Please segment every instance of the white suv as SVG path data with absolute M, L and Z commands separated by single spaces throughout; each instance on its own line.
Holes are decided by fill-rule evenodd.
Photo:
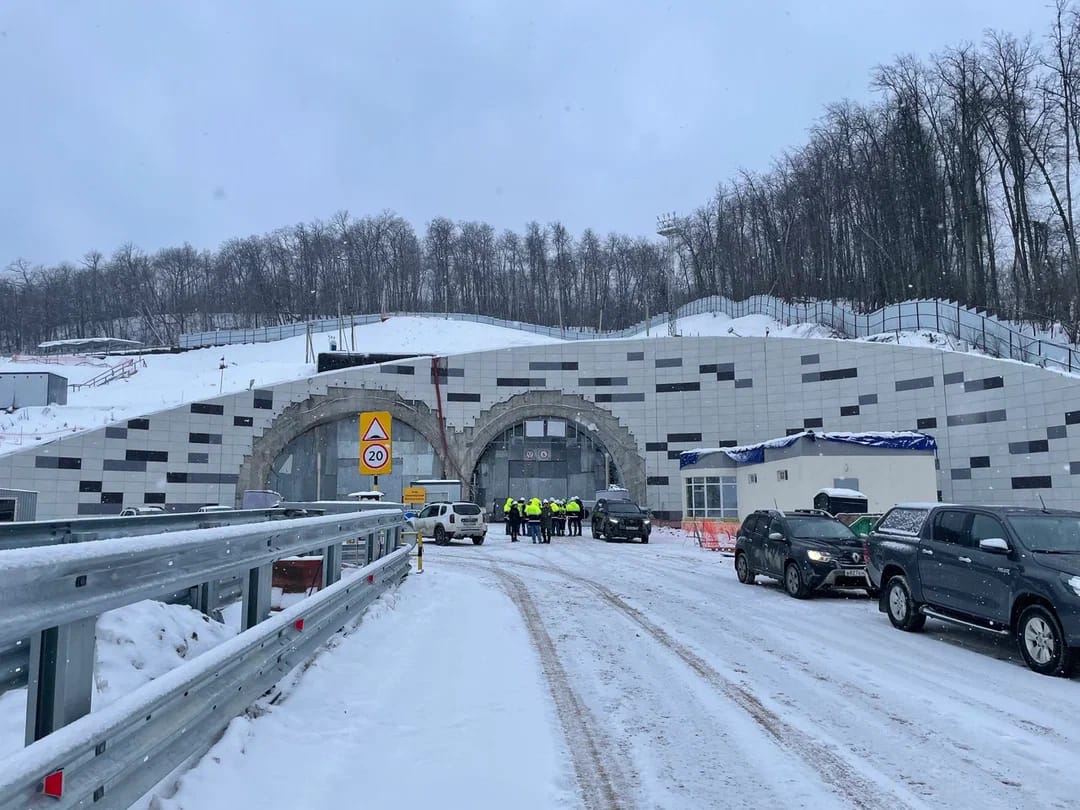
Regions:
M 456 538 L 471 538 L 475 545 L 483 544 L 486 534 L 487 526 L 481 506 L 466 502 L 428 504 L 413 520 L 413 527 L 419 536 L 434 538 L 436 544 L 444 545 Z

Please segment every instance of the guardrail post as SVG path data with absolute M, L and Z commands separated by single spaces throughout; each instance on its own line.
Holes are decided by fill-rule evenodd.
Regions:
M 342 543 L 336 543 L 324 548 L 322 571 L 322 587 L 325 588 L 335 583 L 340 580 L 342 564 Z
M 271 611 L 272 563 L 256 567 L 248 570 L 243 578 L 242 599 L 242 630 L 247 630 L 269 617 Z
M 374 555 L 374 533 L 369 533 L 366 537 L 365 541 L 366 551 L 366 563 L 370 564 L 376 559 Z
M 218 579 L 195 586 L 192 590 L 194 591 L 192 607 L 204 614 L 211 617 L 220 607 L 220 599 L 219 595 L 220 587 L 220 583 Z
M 90 713 L 93 687 L 96 617 L 88 617 L 63 626 L 51 628 L 32 634 L 30 642 L 30 655 L 25 735 L 26 746 L 85 715 Z

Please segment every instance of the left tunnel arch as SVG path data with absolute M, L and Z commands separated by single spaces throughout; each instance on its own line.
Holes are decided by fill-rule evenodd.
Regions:
M 245 458 L 239 473 L 236 496 L 238 504 L 244 490 L 269 488 L 274 472 L 274 462 L 293 442 L 320 427 L 355 417 L 361 411 L 389 411 L 393 419 L 410 427 L 430 445 L 441 470 L 435 471 L 439 476 L 456 467 L 444 452 L 437 416 L 422 402 L 406 400 L 395 392 L 378 389 L 358 389 L 330 388 L 325 395 L 318 394 L 286 408 L 263 434 L 255 439 L 251 454 Z

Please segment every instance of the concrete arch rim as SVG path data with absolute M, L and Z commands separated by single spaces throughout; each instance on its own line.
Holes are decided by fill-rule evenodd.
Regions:
M 638 503 L 644 503 L 646 495 L 645 460 L 632 433 L 613 413 L 578 395 L 566 394 L 560 391 L 531 391 L 512 396 L 481 413 L 474 426 L 466 432 L 462 469 L 467 474 L 470 487 L 475 477 L 478 464 L 486 449 L 502 432 L 527 419 L 535 417 L 557 417 L 580 424 L 591 432 L 611 455 L 624 485 Z
M 365 410 L 387 410 L 391 416 L 417 431 L 430 443 L 444 473 L 454 466 L 443 451 L 437 416 L 423 403 L 407 401 L 391 390 L 359 389 L 332 389 L 326 394 L 314 394 L 299 402 L 292 403 L 278 415 L 264 433 L 254 440 L 251 452 L 241 465 L 237 484 L 236 499 L 238 504 L 245 490 L 266 488 L 270 473 L 274 461 L 293 440 L 318 427 L 337 421 Z M 294 425 L 302 416 L 316 411 L 317 415 L 303 420 L 299 428 Z

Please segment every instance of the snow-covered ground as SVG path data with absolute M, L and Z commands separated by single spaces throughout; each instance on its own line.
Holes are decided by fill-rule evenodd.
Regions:
M 67 406 L 27 407 L 10 414 L 3 413 L 4 403 L 0 403 L 0 453 L 9 452 L 37 443 L 218 395 L 305 377 L 316 372 L 315 363 L 306 361 L 306 337 L 300 336 L 280 341 L 209 348 L 174 354 L 147 355 L 135 375 L 100 386 L 69 390 Z M 524 331 L 473 323 L 417 317 L 395 317 L 383 322 L 355 327 L 355 334 L 333 332 L 313 337 L 315 353 L 329 350 L 331 337 L 343 348 L 342 338 L 364 353 L 451 353 L 558 342 L 552 338 Z M 0 358 L 0 373 L 53 372 L 67 377 L 71 385 L 80 384 L 129 359 L 125 357 L 93 358 L 61 357 L 59 362 L 44 362 L 44 358 Z
M 785 325 L 765 315 L 750 315 L 734 318 L 722 313 L 704 313 L 676 319 L 677 331 L 680 336 L 721 336 L 762 337 L 766 335 L 773 337 L 812 338 L 832 338 L 837 337 L 836 333 L 824 326 L 814 323 Z M 649 337 L 666 337 L 669 333 L 664 325 L 656 329 L 649 329 Z M 644 330 L 633 337 L 643 338 L 647 336 Z
M 659 529 L 650 545 L 601 543 L 588 538 L 556 538 L 552 546 L 512 545 L 495 530 L 484 546 L 428 547 L 424 574 L 411 576 L 397 593 L 380 601 L 355 631 L 322 654 L 276 704 L 236 720 L 220 743 L 176 783 L 164 784 L 140 805 L 154 810 L 344 808 L 361 801 L 368 806 L 467 808 L 704 808 L 708 807 L 1005 808 L 1076 807 L 1079 785 L 1080 681 L 1039 677 L 1022 665 L 1010 643 L 933 622 L 919 635 L 896 632 L 868 598 L 855 592 L 796 601 L 772 584 L 740 585 L 729 557 L 699 550 L 683 532 Z

